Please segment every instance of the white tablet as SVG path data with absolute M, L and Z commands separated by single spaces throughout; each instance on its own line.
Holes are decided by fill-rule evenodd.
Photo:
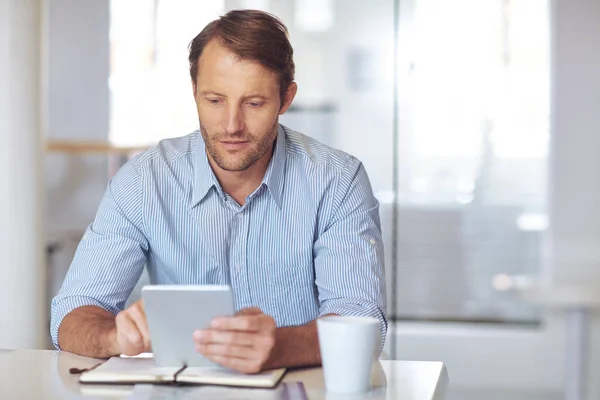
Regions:
M 213 366 L 217 365 L 200 354 L 196 351 L 192 335 L 195 330 L 207 328 L 213 318 L 220 316 L 230 316 L 235 312 L 232 292 L 230 286 L 206 285 L 198 286 L 176 285 L 147 285 L 142 288 L 142 296 L 150 334 L 155 361 L 158 366 Z

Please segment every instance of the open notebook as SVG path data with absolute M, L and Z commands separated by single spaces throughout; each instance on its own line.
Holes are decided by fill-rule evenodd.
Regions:
M 153 358 L 135 358 L 113 357 L 96 367 L 82 373 L 79 378 L 79 382 L 86 383 L 127 384 L 150 383 L 176 383 L 231 386 L 266 388 L 272 388 L 276 386 L 286 372 L 285 368 L 262 372 L 257 374 L 244 374 L 224 368 L 202 367 L 157 367 Z

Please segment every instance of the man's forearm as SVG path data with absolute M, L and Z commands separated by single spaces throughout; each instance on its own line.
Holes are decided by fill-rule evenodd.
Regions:
M 270 369 L 284 367 L 293 367 L 316 366 L 321 364 L 321 358 L 317 330 L 316 320 L 305 325 L 289 327 L 281 327 L 276 329 L 275 345 L 265 366 L 265 369 Z
M 81 355 L 98 358 L 107 358 L 118 354 L 116 335 L 116 331 L 115 316 L 109 312 L 97 306 L 84 306 L 75 309 L 65 316 L 60 325 L 58 333 L 58 342 L 61 349 L 67 351 Z

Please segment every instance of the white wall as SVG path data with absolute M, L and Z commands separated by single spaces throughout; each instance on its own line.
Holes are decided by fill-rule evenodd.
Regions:
M 49 0 L 48 43 L 47 63 L 48 67 L 48 116 L 47 135 L 49 139 L 107 140 L 109 127 L 109 90 L 108 86 L 109 66 L 109 2 L 104 0 Z M 47 159 L 48 226 L 52 233 L 68 230 L 79 230 L 90 222 L 106 184 L 107 174 L 106 156 L 70 156 L 51 154 Z
M 550 215 L 551 221 L 549 280 L 556 285 L 573 284 L 594 285 L 600 291 L 600 159 L 598 152 L 600 148 L 600 45 L 600 2 L 593 0 L 553 0 L 552 24 L 553 28 L 552 81 L 553 85 L 552 124 Z M 592 348 L 589 355 L 591 362 L 589 375 L 591 377 L 588 398 L 600 398 L 600 383 L 596 378 L 600 372 L 600 321 L 596 314 L 591 333 Z
M 552 234 L 554 267 L 552 271 L 553 281 L 557 283 L 584 282 L 593 277 L 600 280 L 600 169 L 600 158 L 598 152 L 600 148 L 600 43 L 600 2 L 593 0 L 574 0 L 566 1 L 554 0 L 553 27 L 553 80 L 551 168 L 552 172 L 551 194 Z
M 43 243 L 41 232 L 43 228 L 42 209 L 38 201 L 43 195 L 40 188 L 41 183 L 40 84 L 40 65 L 42 0 L 0 0 L 0 232 L 0 252 L 2 259 L 0 266 L 0 348 L 39 348 L 43 346 L 44 327 L 44 293 L 45 273 L 43 259 Z

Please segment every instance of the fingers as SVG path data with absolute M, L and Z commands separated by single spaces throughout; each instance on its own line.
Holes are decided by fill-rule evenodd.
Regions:
M 138 354 L 143 351 L 143 340 L 141 334 L 133 321 L 128 315 L 126 311 L 121 311 L 116 318 L 116 338 L 119 350 L 120 353 L 132 356 Z
M 222 355 L 235 355 L 235 353 L 231 353 L 227 350 L 233 347 L 237 348 L 246 347 L 250 347 L 259 351 L 269 353 L 275 344 L 275 336 L 270 334 L 265 334 L 249 333 L 225 331 L 204 330 L 194 332 L 193 337 L 197 350 L 204 354 L 203 346 L 210 345 L 221 345 L 225 346 Z M 220 346 L 216 348 L 222 349 Z
M 250 346 L 239 346 L 231 344 L 201 344 L 196 346 L 197 351 L 208 357 L 213 356 L 221 356 L 231 358 L 237 358 L 247 360 L 259 359 L 263 355 L 258 350 Z
M 258 314 L 242 314 L 231 317 L 222 317 L 214 319 L 210 324 L 210 328 L 214 329 L 223 330 L 244 331 L 249 332 L 270 331 L 275 329 L 275 323 L 273 318 L 261 312 Z
M 139 302 L 134 305 L 128 309 L 130 318 L 135 324 L 142 337 L 143 344 L 144 350 L 148 350 L 150 347 L 150 335 L 146 317 L 142 302 Z
M 255 308 L 241 310 L 235 317 L 227 317 L 217 318 L 211 322 L 210 328 L 194 332 L 193 336 L 196 346 L 196 350 L 206 357 L 223 366 L 245 373 L 256 373 L 262 369 L 275 346 L 275 333 L 276 325 L 274 319 Z
M 240 345 L 234 342 L 227 343 L 213 342 L 200 342 L 196 341 L 196 350 L 209 359 L 223 366 L 245 373 L 256 373 L 261 371 L 271 352 L 274 342 L 274 338 L 256 337 L 251 340 L 255 345 L 251 346 Z M 257 334 L 250 334 L 251 337 Z M 219 335 L 213 335 L 214 338 Z
M 199 344 L 215 343 L 218 344 L 235 344 L 239 346 L 251 346 L 255 344 L 256 340 L 256 335 L 244 332 L 236 331 L 227 331 L 205 330 L 194 332 L 193 337 L 195 342 Z
M 145 313 L 141 302 L 138 302 L 118 314 L 116 318 L 117 338 L 118 345 L 122 354 L 129 355 L 136 355 L 145 351 L 149 351 L 151 345 L 149 331 L 147 325 Z

